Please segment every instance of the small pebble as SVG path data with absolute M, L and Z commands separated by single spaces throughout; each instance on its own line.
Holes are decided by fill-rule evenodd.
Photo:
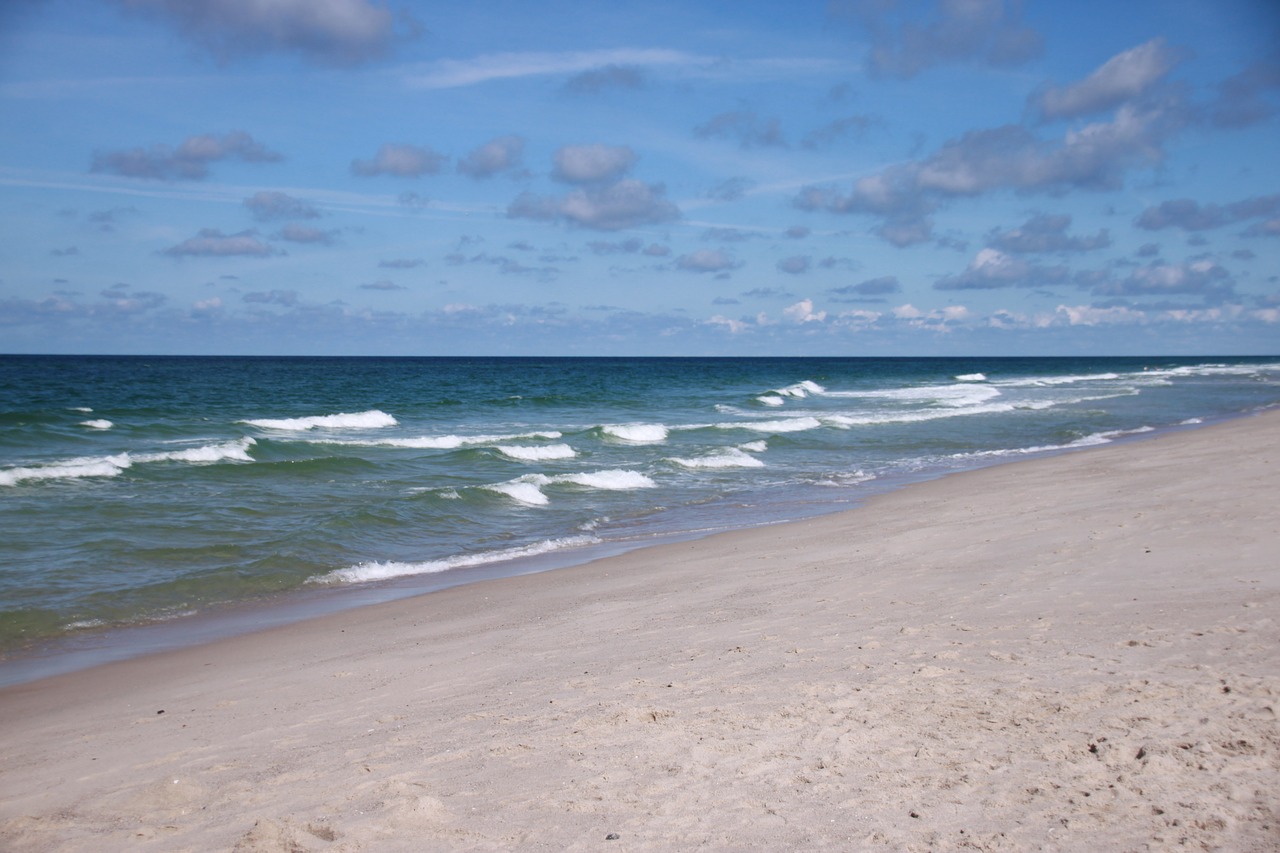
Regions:
M 619 840 L 621 836 L 617 833 L 611 832 L 606 835 L 605 840 Z

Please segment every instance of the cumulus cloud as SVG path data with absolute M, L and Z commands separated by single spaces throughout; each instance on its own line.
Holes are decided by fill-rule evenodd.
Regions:
M 826 147 L 841 139 L 851 136 L 860 137 L 875 122 L 870 116 L 860 115 L 854 115 L 835 120 L 806 134 L 801 143 L 802 147 L 810 149 Z
M 1000 66 L 1019 65 L 1040 55 L 1044 41 L 1038 32 L 1022 23 L 1019 0 L 940 0 L 931 19 L 917 24 L 915 4 L 897 4 L 883 0 L 832 0 L 829 7 L 837 16 L 850 16 L 861 22 L 872 36 L 872 48 L 869 60 L 871 71 L 876 75 L 909 78 L 928 68 L 938 65 L 961 62 Z
M 777 118 L 761 118 L 748 109 L 721 113 L 713 117 L 705 123 L 695 128 L 694 135 L 700 138 L 725 138 L 736 140 L 743 148 L 762 147 L 786 147 L 787 143 L 782 133 L 780 123 Z
M 1188 231 L 1210 230 L 1238 223 L 1245 220 L 1267 216 L 1273 216 L 1280 213 L 1280 193 L 1254 197 L 1223 205 L 1211 203 L 1203 205 L 1191 199 L 1186 198 L 1169 200 L 1145 210 L 1134 222 L 1138 227 L 1149 230 L 1157 230 L 1173 226 Z
M 1069 236 L 1066 232 L 1072 220 L 1070 215 L 1037 214 L 1021 226 L 1004 231 L 995 231 L 988 238 L 988 245 L 1003 252 L 1014 253 L 1081 252 L 1105 248 L 1111 245 L 1110 235 L 1105 228 L 1091 236 Z
M 90 168 L 95 172 L 106 172 L 129 177 L 163 180 L 188 179 L 197 180 L 206 177 L 211 163 L 229 159 L 238 159 L 245 162 L 269 162 L 282 160 L 281 155 L 268 149 L 245 132 L 237 130 L 221 136 L 208 134 L 189 137 L 176 147 L 161 144 L 124 150 L 95 153 Z
M 600 183 L 616 179 L 627 173 L 636 161 L 636 154 L 629 146 L 587 145 L 564 146 L 555 152 L 553 178 L 562 182 L 574 184 Z
M 777 269 L 782 272 L 794 275 L 802 274 L 808 271 L 811 265 L 811 258 L 807 256 L 793 256 L 777 261 Z
M 1066 266 L 1041 267 L 991 248 L 985 248 L 980 251 L 963 273 L 939 279 L 933 286 L 938 290 L 962 290 L 993 289 L 1009 287 L 1034 287 L 1060 284 L 1067 280 L 1068 272 Z
M 718 250 L 702 249 L 680 256 L 677 260 L 677 267 L 682 270 L 699 273 L 714 273 L 725 272 L 736 268 L 740 265 L 725 252 Z
M 844 296 L 873 297 L 881 296 L 893 293 L 901 292 L 901 285 L 896 276 L 885 276 L 864 281 L 859 283 L 831 289 L 827 292 Z
M 405 144 L 386 143 L 382 145 L 372 160 L 353 160 L 351 166 L 353 174 L 360 176 L 390 175 L 400 177 L 419 177 L 425 174 L 438 174 L 448 158 L 428 147 L 422 147 Z
M 577 94 L 599 94 L 605 91 L 621 89 L 640 89 L 644 84 L 643 72 L 635 66 L 623 66 L 611 63 L 603 67 L 584 71 L 569 79 L 564 86 L 566 91 Z
M 735 177 L 725 180 L 708 190 L 706 196 L 711 199 L 724 202 L 733 201 L 743 197 L 748 190 L 755 186 L 755 182 L 745 177 Z
M 809 299 L 804 299 L 784 309 L 783 314 L 785 318 L 793 322 L 801 324 L 816 322 L 820 323 L 826 320 L 828 314 L 824 311 L 815 311 L 813 302 Z
M 264 257 L 280 253 L 277 249 L 262 241 L 253 229 L 227 235 L 217 229 L 201 229 L 197 235 L 165 250 L 161 253 L 174 257 L 201 256 L 215 257 L 242 256 Z
M 420 28 L 411 18 L 403 17 L 398 31 L 395 16 L 386 7 L 368 0 L 117 0 L 127 9 L 156 16 L 175 26 L 183 35 L 204 46 L 223 62 L 238 56 L 271 52 L 295 53 L 318 64 L 348 66 L 382 57 L 398 37 L 415 35 Z
M 1127 278 L 1119 281 L 1104 281 L 1093 287 L 1093 294 L 1109 296 L 1165 296 L 1179 294 L 1199 295 L 1207 299 L 1218 300 L 1230 295 L 1235 287 L 1228 272 L 1214 261 L 1205 258 L 1178 264 L 1154 263 L 1133 270 Z
M 331 245 L 335 240 L 339 232 L 335 230 L 326 230 L 314 228 L 293 223 L 284 225 L 277 236 L 281 239 L 291 242 L 310 244 Z
M 588 243 L 588 248 L 596 255 L 632 254 L 641 252 L 644 248 L 644 242 L 638 238 L 630 238 L 620 241 L 592 241 Z
M 298 305 L 300 301 L 297 291 L 289 289 L 274 289 L 268 292 L 252 292 L 242 295 L 242 302 L 253 304 L 273 304 L 288 307 L 293 307 Z
M 258 221 L 267 221 L 283 219 L 313 219 L 321 216 L 320 211 L 308 202 L 277 191 L 261 191 L 244 200 L 244 205 Z
M 562 197 L 546 197 L 524 192 L 510 204 L 507 212 L 509 217 L 549 221 L 560 221 L 591 229 L 610 231 L 673 220 L 680 216 L 679 209 L 665 198 L 665 189 L 660 185 L 652 185 L 633 179 L 625 179 L 612 184 L 588 186 L 577 189 Z
M 1218 95 L 1209 112 L 1210 121 L 1217 127 L 1236 128 L 1254 125 L 1271 118 L 1278 112 L 1274 98 L 1280 91 L 1280 60 L 1274 59 L 1256 61 L 1244 70 L 1219 84 Z
M 1161 80 L 1186 56 L 1185 52 L 1169 46 L 1163 38 L 1156 38 L 1143 44 L 1118 54 L 1107 61 L 1083 80 L 1065 86 L 1045 88 L 1031 99 L 1044 119 L 1069 119 L 1110 109 L 1140 96 Z
M 515 169 L 519 166 L 524 148 L 524 139 L 516 135 L 505 135 L 496 138 L 478 147 L 457 163 L 457 171 L 474 178 L 482 179 Z
M 799 192 L 792 203 L 800 209 L 880 216 L 885 222 L 875 232 L 899 248 L 931 239 L 931 214 L 945 200 L 1001 190 L 1056 193 L 1071 189 L 1107 190 L 1120 188 L 1129 169 L 1159 164 L 1164 157 L 1162 143 L 1191 120 L 1191 112 L 1176 93 L 1164 101 L 1120 107 L 1112 120 L 1068 130 L 1061 140 L 1043 140 L 1026 127 L 1013 125 L 971 131 L 946 143 L 926 158 L 889 167 L 877 174 L 859 179 L 848 194 L 831 187 L 807 187 Z

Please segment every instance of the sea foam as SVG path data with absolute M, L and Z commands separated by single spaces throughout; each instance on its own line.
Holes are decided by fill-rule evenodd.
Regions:
M 577 456 L 577 452 L 567 444 L 556 444 L 544 446 L 522 446 L 500 445 L 493 448 L 498 452 L 509 458 L 520 461 L 527 462 L 570 459 Z
M 114 425 L 112 421 L 105 419 L 91 419 L 80 423 L 79 425 L 92 429 L 105 430 L 111 429 Z
M 650 444 L 663 442 L 668 438 L 669 432 L 668 428 L 662 424 L 634 423 L 636 424 L 613 424 L 601 426 L 601 431 L 605 436 L 623 442 L 635 444 Z
M 723 448 L 707 455 L 698 457 L 672 457 L 668 460 L 687 469 L 715 469 L 764 467 L 765 463 L 753 456 L 737 448 Z
M 367 562 L 346 568 L 332 571 L 312 581 L 318 583 L 356 583 L 383 580 L 398 577 L 437 573 L 453 569 L 501 562 L 544 554 L 559 550 L 597 544 L 600 540 L 593 536 L 582 535 L 552 539 L 525 546 L 450 557 L 445 559 L 419 562 Z
M 58 479 L 76 479 L 90 477 L 115 477 L 133 464 L 129 454 L 120 454 L 115 456 L 97 457 L 81 457 L 43 465 L 28 467 L 18 467 L 0 470 L 0 485 L 12 486 L 21 482 Z
M 284 431 L 305 431 L 319 428 L 328 429 L 370 429 L 383 428 L 397 425 L 398 421 L 392 416 L 379 410 L 370 410 L 357 413 L 342 413 L 318 416 L 278 419 L 249 419 L 241 422 L 261 428 Z
M 468 446 L 495 445 L 510 441 L 546 439 L 551 440 L 560 438 L 564 435 L 556 430 L 513 434 L 467 435 L 450 434 L 439 436 L 426 436 L 403 438 L 359 439 L 346 439 L 324 438 L 305 439 L 307 443 L 368 447 L 387 447 L 411 449 L 435 449 L 450 450 Z

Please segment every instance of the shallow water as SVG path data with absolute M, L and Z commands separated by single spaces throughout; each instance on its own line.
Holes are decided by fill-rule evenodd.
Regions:
M 193 615 L 272 603 L 304 590 L 332 604 L 378 597 L 378 585 L 434 584 L 577 559 L 585 554 L 693 532 L 739 527 L 830 511 L 911 479 L 1239 415 L 1280 403 L 1280 358 L 864 359 L 507 359 L 2 357 L 0 371 L 0 647 L 8 655 L 57 638 L 99 636 L 112 628 L 158 623 L 193 624 Z

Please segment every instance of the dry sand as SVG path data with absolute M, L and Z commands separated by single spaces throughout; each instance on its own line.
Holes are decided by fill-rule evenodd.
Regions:
M 1160 438 L 965 473 L 900 490 L 844 514 L 652 548 L 572 569 L 474 585 L 0 690 L 0 847 L 7 851 L 769 850 L 1280 850 L 1280 511 L 1280 411 Z

